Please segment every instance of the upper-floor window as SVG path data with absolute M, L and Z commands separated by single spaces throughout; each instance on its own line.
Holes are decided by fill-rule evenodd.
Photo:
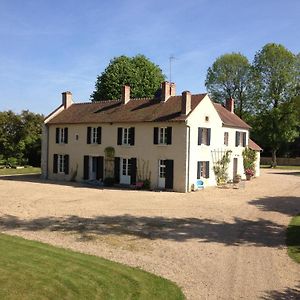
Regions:
M 197 164 L 197 179 L 205 178 L 209 178 L 209 161 L 198 161 Z
M 101 138 L 102 128 L 100 127 L 87 127 L 87 144 L 101 144 Z
M 172 144 L 172 127 L 154 127 L 153 143 L 156 144 L 164 145 L 168 145 Z
M 204 144 L 205 145 L 210 145 L 211 137 L 211 128 L 205 128 L 199 127 L 198 130 L 198 145 Z
M 56 143 L 61 144 L 67 144 L 68 142 L 68 128 L 56 128 Z
M 229 142 L 229 132 L 224 132 L 224 145 L 228 146 Z
M 235 145 L 238 146 L 246 147 L 246 134 L 247 136 L 246 132 L 244 132 L 236 131 L 236 141 Z
M 69 174 L 69 155 L 58 154 L 54 154 L 53 157 L 53 173 L 60 173 Z
M 131 145 L 131 146 L 135 144 L 135 128 L 133 127 L 120 127 L 119 129 L 118 127 L 117 144 L 120 145 Z

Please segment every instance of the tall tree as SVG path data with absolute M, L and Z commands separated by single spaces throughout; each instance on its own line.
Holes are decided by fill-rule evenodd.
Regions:
M 265 145 L 271 148 L 272 156 L 272 165 L 277 166 L 276 154 L 280 146 L 284 143 L 291 142 L 297 137 L 299 133 L 297 129 L 299 125 L 300 118 L 297 108 L 297 101 L 295 100 L 298 92 L 296 87 L 299 83 L 299 70 L 297 66 L 297 57 L 283 46 L 278 44 L 271 43 L 265 45 L 261 50 L 256 53 L 253 64 L 253 73 L 257 114 L 256 121 L 256 130 L 259 137 Z
M 235 112 L 241 117 L 243 117 L 244 113 L 248 110 L 249 106 L 247 94 L 248 92 L 250 81 L 250 65 L 248 59 L 243 55 L 239 53 L 232 53 L 230 54 L 225 54 L 217 58 L 213 64 L 208 70 L 205 83 L 207 89 L 210 94 L 215 101 L 223 103 L 230 97 L 234 98 L 236 101 L 236 107 Z
M 160 68 L 144 56 L 142 55 L 136 55 L 138 56 L 130 57 L 124 56 L 116 57 L 110 61 L 109 65 L 102 74 L 97 77 L 94 91 L 91 96 L 91 101 L 99 101 L 104 100 L 119 99 L 121 95 L 121 87 L 124 85 L 130 85 L 131 89 L 131 95 L 133 98 L 148 97 L 153 97 L 159 88 L 161 83 L 165 78 Z

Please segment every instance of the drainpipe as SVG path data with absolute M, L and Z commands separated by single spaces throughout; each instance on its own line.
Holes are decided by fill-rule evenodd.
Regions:
M 190 181 L 189 177 L 190 173 L 189 175 L 190 169 L 190 133 L 191 129 L 189 125 L 187 123 L 186 125 L 188 129 L 188 149 L 187 153 L 188 159 L 187 174 L 187 192 L 189 192 Z

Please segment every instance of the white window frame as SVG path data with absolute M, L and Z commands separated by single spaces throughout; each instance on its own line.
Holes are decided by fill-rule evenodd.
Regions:
M 58 154 L 57 163 L 57 167 L 58 173 L 64 173 L 65 171 L 65 155 L 61 154 Z
M 166 178 L 166 167 L 165 160 L 159 160 L 159 178 Z
M 159 127 L 158 134 L 158 144 L 161 145 L 167 145 L 167 127 Z
M 97 138 L 98 128 L 96 127 L 92 127 L 91 130 L 91 144 L 97 144 Z
M 131 176 L 131 164 L 130 159 L 124 158 L 122 158 L 122 168 L 121 173 L 122 171 L 122 176 Z
M 122 130 L 122 145 L 130 145 L 130 137 L 128 136 L 130 136 L 129 132 L 130 134 L 130 128 L 128 127 L 123 127 Z

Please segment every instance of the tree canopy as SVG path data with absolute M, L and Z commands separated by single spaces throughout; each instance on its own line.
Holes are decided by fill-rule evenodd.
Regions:
M 153 97 L 163 81 L 164 81 L 165 77 L 162 73 L 161 69 L 143 55 L 137 55 L 133 57 L 123 56 L 113 58 L 102 74 L 97 77 L 95 86 L 95 90 L 91 95 L 91 100 L 96 101 L 116 99 L 120 99 L 121 95 L 121 87 L 124 85 L 130 85 L 131 89 L 131 98 Z
M 249 106 L 249 99 L 247 95 L 249 87 L 250 73 L 250 64 L 247 58 L 243 55 L 239 53 L 231 53 L 229 54 L 225 54 L 217 58 L 213 65 L 208 69 L 205 84 L 208 91 L 214 100 L 218 102 L 223 103 L 228 99 L 232 97 L 236 100 L 236 107 L 235 111 L 241 118 Z
M 9 111 L 0 112 L 0 159 L 7 161 L 7 160 L 14 161 L 14 164 L 29 164 L 35 166 L 39 166 L 41 153 L 41 135 L 43 120 L 43 115 L 33 113 L 26 110 L 19 114 Z

